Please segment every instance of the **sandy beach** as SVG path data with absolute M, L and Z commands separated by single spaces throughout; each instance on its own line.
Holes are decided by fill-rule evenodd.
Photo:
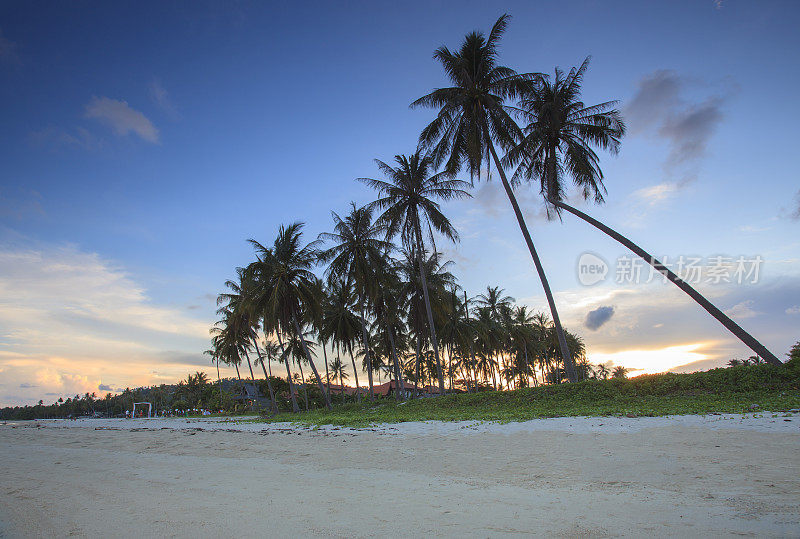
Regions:
M 1 424 L 0 534 L 10 537 L 77 536 L 373 536 L 491 536 L 508 534 L 550 536 L 800 536 L 800 416 L 764 414 L 755 417 L 718 415 L 659 418 L 559 418 L 507 424 L 467 423 L 407 423 L 360 430 L 330 427 L 311 429 L 287 425 L 175 419 L 46 421 Z

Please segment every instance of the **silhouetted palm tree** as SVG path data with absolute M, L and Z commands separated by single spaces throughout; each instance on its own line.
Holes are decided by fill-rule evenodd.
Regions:
M 337 357 L 330 362 L 329 366 L 334 375 L 334 380 L 337 376 L 339 378 L 340 390 L 343 403 L 344 401 L 344 382 L 349 376 L 345 370 L 344 366 L 339 357 Z
M 294 334 L 299 340 L 304 353 L 310 365 L 327 407 L 330 408 L 330 398 L 313 361 L 301 325 L 301 311 L 312 311 L 320 308 L 319 299 L 315 292 L 315 275 L 311 272 L 318 258 L 317 241 L 301 246 L 302 223 L 294 223 L 287 226 L 281 226 L 272 247 L 267 248 L 254 240 L 249 240 L 256 250 L 258 261 L 249 266 L 254 273 L 254 280 L 260 290 L 255 294 L 257 309 L 265 314 L 265 325 L 269 326 L 266 320 L 273 320 L 280 340 L 280 331 L 290 327 L 294 329 Z
M 330 340 L 335 346 L 338 358 L 342 350 L 350 355 L 354 373 L 358 401 L 361 401 L 361 394 L 354 357 L 354 345 L 358 338 L 360 327 L 360 319 L 352 310 L 353 297 L 352 286 L 340 279 L 334 279 L 329 282 L 328 291 L 328 296 L 323 308 L 322 334 L 326 340 Z
M 362 333 L 362 341 L 366 364 L 370 366 L 368 334 L 366 320 L 366 302 L 376 286 L 375 271 L 386 251 L 392 246 L 382 239 L 385 232 L 383 225 L 372 221 L 372 210 L 368 207 L 359 208 L 351 202 L 351 212 L 343 219 L 333 211 L 334 232 L 320 234 L 319 239 L 333 243 L 334 245 L 319 254 L 320 260 L 330 262 L 326 273 L 330 281 L 343 280 L 347 283 L 352 284 L 357 292 Z M 367 369 L 370 393 L 370 399 L 374 398 L 372 369 Z
M 421 261 L 424 257 L 423 225 L 427 230 L 435 252 L 433 232 L 437 232 L 454 242 L 458 241 L 458 234 L 452 224 L 442 212 L 437 200 L 444 201 L 471 196 L 465 189 L 470 185 L 465 182 L 448 177 L 446 173 L 434 173 L 433 159 L 418 151 L 411 156 L 395 155 L 395 168 L 379 160 L 375 162 L 386 177 L 387 181 L 368 178 L 358 178 L 380 193 L 381 197 L 369 205 L 383 212 L 378 220 L 387 229 L 387 238 L 400 237 L 402 245 L 416 254 Z M 428 287 L 424 272 L 420 272 L 420 276 L 441 393 L 444 394 L 444 381 L 434 320 L 430 304 Z
M 423 148 L 430 148 L 436 166 L 443 162 L 447 171 L 454 173 L 466 165 L 473 177 L 477 172 L 479 178 L 482 163 L 494 163 L 527 245 L 543 287 L 558 334 L 561 353 L 573 379 L 575 375 L 571 362 L 571 358 L 551 290 L 522 213 L 494 146 L 509 150 L 518 144 L 524 135 L 510 114 L 510 109 L 504 102 L 509 99 L 516 99 L 531 91 L 537 79 L 535 74 L 519 74 L 509 68 L 498 64 L 497 45 L 508 24 L 509 16 L 504 14 L 494 25 L 488 37 L 479 32 L 473 32 L 467 35 L 458 51 L 454 52 L 442 46 L 433 55 L 442 65 L 453 86 L 437 89 L 412 103 L 412 107 L 427 107 L 439 109 L 438 115 L 420 134 L 420 143 Z
M 520 102 L 522 113 L 529 123 L 524 129 L 525 137 L 506 157 L 506 164 L 520 163 L 514 179 L 539 179 L 541 192 L 548 204 L 548 213 L 552 206 L 558 213 L 565 210 L 604 232 L 642 258 L 687 294 L 758 355 L 777 366 L 782 363 L 759 342 L 693 288 L 651 255 L 624 236 L 564 202 L 564 175 L 570 175 L 585 200 L 591 198 L 597 203 L 602 203 L 605 190 L 598 157 L 592 147 L 618 152 L 621 137 L 625 134 L 625 126 L 617 109 L 615 100 L 587 107 L 580 99 L 582 80 L 590 62 L 588 57 L 580 67 L 571 69 L 568 75 L 556 68 L 554 79 L 542 75 L 538 84 L 525 92 Z

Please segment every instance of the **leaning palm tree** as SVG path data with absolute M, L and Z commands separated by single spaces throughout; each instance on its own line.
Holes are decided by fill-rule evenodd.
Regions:
M 383 240 L 384 228 L 382 224 L 372 221 L 372 210 L 368 207 L 359 208 L 351 202 L 351 212 L 343 218 L 333 211 L 334 232 L 320 234 L 320 240 L 333 242 L 332 246 L 319 254 L 320 260 L 330 262 L 326 273 L 330 281 L 344 280 L 352 284 L 357 292 L 362 330 L 362 341 L 365 365 L 371 365 L 369 350 L 368 333 L 366 321 L 366 302 L 373 293 L 376 284 L 375 273 L 384 255 L 392 246 Z M 370 398 L 374 400 L 373 377 L 373 369 L 367 369 L 369 382 Z
M 558 215 L 563 209 L 600 230 L 631 250 L 680 288 L 752 350 L 771 363 L 781 365 L 781 361 L 758 341 L 693 288 L 651 255 L 624 236 L 575 208 L 565 203 L 564 175 L 569 174 L 585 199 L 591 198 L 597 203 L 602 203 L 605 190 L 599 159 L 591 146 L 617 153 L 626 128 L 613 101 L 587 107 L 580 99 L 581 84 L 589 63 L 588 57 L 580 67 L 571 69 L 567 75 L 556 68 L 554 79 L 543 75 L 536 86 L 525 92 L 520 102 L 521 113 L 528 123 L 524 130 L 524 139 L 506 155 L 505 164 L 519 164 L 513 179 L 539 179 L 541 192 L 548 206 L 548 215 L 553 208 Z
M 437 232 L 454 242 L 458 241 L 458 234 L 450 221 L 441 211 L 438 201 L 470 197 L 466 189 L 470 184 L 461 180 L 454 179 L 446 172 L 434 173 L 434 158 L 418 151 L 411 156 L 395 155 L 395 168 L 379 160 L 375 162 L 387 178 L 387 181 L 368 178 L 358 178 L 380 193 L 380 198 L 369 205 L 383 211 L 378 221 L 386 226 L 388 240 L 399 235 L 403 246 L 415 252 L 419 260 L 423 261 L 425 250 L 422 228 L 426 228 L 435 253 L 433 231 Z M 444 394 L 444 379 L 425 272 L 420 270 L 420 276 L 433 349 L 436 363 L 440 392 Z
M 519 206 L 498 155 L 495 143 L 502 150 L 511 150 L 524 136 L 511 115 L 511 109 L 504 102 L 509 99 L 517 99 L 534 88 L 538 76 L 534 74 L 519 74 L 507 67 L 498 64 L 498 43 L 508 24 L 509 16 L 504 14 L 494 25 L 488 37 L 477 31 L 467 35 L 458 51 L 453 52 L 442 46 L 433 55 L 442 65 L 453 85 L 449 87 L 437 89 L 412 103 L 410 107 L 426 107 L 439 109 L 438 115 L 420 134 L 420 146 L 431 149 L 435 167 L 445 162 L 445 170 L 455 173 L 465 165 L 473 177 L 477 172 L 479 179 L 482 164 L 495 165 L 525 240 L 544 290 L 559 336 L 561 353 L 574 379 L 571 357 L 548 281 Z

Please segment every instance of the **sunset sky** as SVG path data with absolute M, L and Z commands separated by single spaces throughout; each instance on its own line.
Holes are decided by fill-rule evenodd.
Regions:
M 690 258 L 762 259 L 757 280 L 698 284 L 698 289 L 781 358 L 800 337 L 800 183 L 794 159 L 800 134 L 800 103 L 797 99 L 800 3 L 709 1 L 663 3 L 583 1 L 533 4 L 528 2 L 379 2 L 317 3 L 217 2 L 45 3 L 5 0 L 0 8 L 0 406 L 52 401 L 63 396 L 175 381 L 198 369 L 213 373 L 206 350 L 218 291 L 253 255 L 246 238 L 271 242 L 280 223 L 305 220 L 308 241 L 331 228 L 331 212 L 370 201 L 374 194 L 354 178 L 379 175 L 372 159 L 413 152 L 419 133 L 435 113 L 409 109 L 408 103 L 447 82 L 431 51 L 443 44 L 453 47 L 473 28 L 487 31 L 503 11 L 514 17 L 501 47 L 502 63 L 523 72 L 552 72 L 557 65 L 567 70 L 592 55 L 582 94 L 587 105 L 618 98 L 629 130 L 618 156 L 600 155 L 609 195 L 602 207 L 580 202 L 580 207 L 670 263 Z M 571 216 L 547 222 L 537 189 L 523 185 L 517 190 L 566 326 L 586 340 L 590 361 L 626 365 L 635 373 L 706 369 L 752 353 L 676 287 L 657 278 L 649 283 L 617 282 L 618 258 L 631 255 L 624 248 Z M 472 198 L 444 206 L 463 238 L 458 245 L 438 244 L 455 264 L 453 270 L 471 297 L 495 284 L 536 311 L 546 308 L 542 289 L 499 182 L 477 184 Z M 589 251 L 609 265 L 607 280 L 588 287 L 578 282 L 577 261 Z

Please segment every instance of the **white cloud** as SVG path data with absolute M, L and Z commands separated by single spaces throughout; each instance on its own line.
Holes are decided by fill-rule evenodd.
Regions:
M 174 380 L 185 376 L 186 372 L 210 364 L 202 352 L 208 345 L 208 330 L 212 321 L 190 317 L 185 310 L 153 304 L 145 290 L 120 268 L 94 253 L 87 253 L 70 246 L 25 249 L 0 246 L 0 371 L 4 372 L 0 385 L 0 405 L 23 401 L 35 402 L 48 392 L 64 395 L 97 391 L 99 385 L 132 386 L 153 383 L 154 377 L 150 374 L 154 367 Z M 21 384 L 37 385 L 39 388 L 20 388 Z
M 159 143 L 159 131 L 145 115 L 130 107 L 127 102 L 112 99 L 105 97 L 93 97 L 86 107 L 86 116 L 99 121 L 111 127 L 115 134 L 123 136 L 133 132 L 146 141 L 154 143 Z
M 746 319 L 754 317 L 762 313 L 755 311 L 752 307 L 755 301 L 751 300 L 745 300 L 724 311 L 725 314 L 730 317 L 736 319 Z
M 640 189 L 634 192 L 634 197 L 650 205 L 654 205 L 670 198 L 677 192 L 679 188 L 677 184 L 669 182 L 665 182 Z
M 800 305 L 795 305 L 785 310 L 786 314 L 793 315 L 800 314 Z

